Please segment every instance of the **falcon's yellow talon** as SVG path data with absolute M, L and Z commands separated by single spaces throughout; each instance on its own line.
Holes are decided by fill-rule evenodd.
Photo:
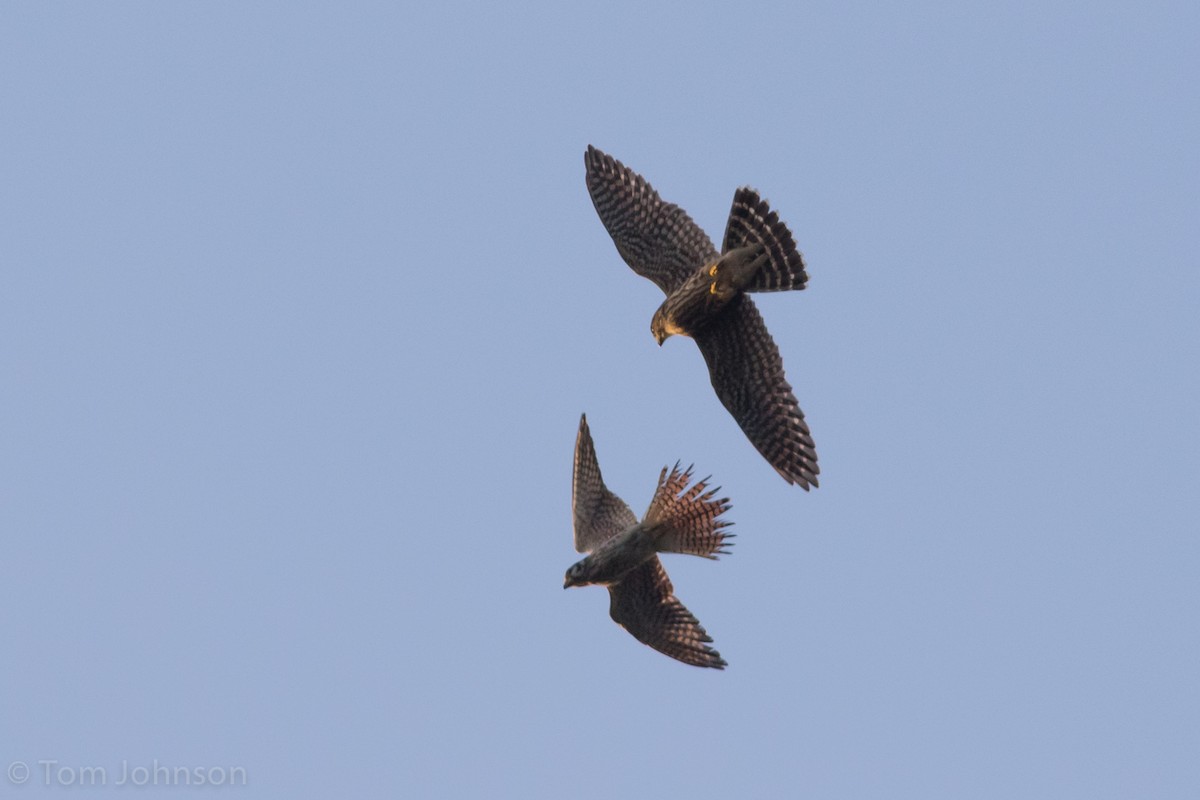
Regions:
M 717 273 L 718 269 L 719 262 L 715 262 L 709 270 L 709 275 L 715 277 Z
M 710 294 L 716 295 L 717 291 L 717 284 L 718 283 L 714 282 L 710 285 Z

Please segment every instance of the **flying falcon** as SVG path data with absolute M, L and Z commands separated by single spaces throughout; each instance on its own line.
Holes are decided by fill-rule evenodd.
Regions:
M 673 594 L 673 587 L 659 559 L 658 552 L 684 553 L 715 559 L 733 544 L 724 529 L 732 523 L 717 519 L 730 507 L 728 498 L 713 499 L 718 489 L 707 489 L 707 478 L 690 485 L 692 470 L 662 469 L 651 505 L 640 523 L 627 504 L 606 488 L 602 478 L 585 415 L 581 418 L 575 449 L 573 476 L 574 543 L 577 551 L 589 554 L 566 571 L 564 588 L 600 583 L 610 590 L 610 617 L 643 643 L 683 663 L 722 670 L 727 664 L 709 644 L 712 640 L 700 623 Z
M 736 190 L 720 254 L 707 236 L 680 206 L 664 202 L 645 179 L 610 156 L 589 145 L 585 158 L 587 187 L 600 218 L 624 260 L 637 273 L 654 281 L 667 296 L 651 320 L 651 330 L 659 344 L 674 333 L 693 337 L 707 363 L 715 393 L 757 449 L 788 483 L 798 484 L 806 490 L 818 486 L 815 445 L 797 401 L 785 377 L 780 354 L 752 300 L 745 293 L 804 289 L 807 279 L 804 264 L 787 227 L 752 188 L 744 187 Z

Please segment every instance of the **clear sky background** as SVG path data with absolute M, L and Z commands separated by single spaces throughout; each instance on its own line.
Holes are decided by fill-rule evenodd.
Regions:
M 1200 236 L 1200 13 L 1194 3 L 657 4 L 7 3 L 0 10 L 0 637 L 0 767 L 22 760 L 33 774 L 12 796 L 47 796 L 43 763 L 107 769 L 109 783 L 86 796 L 121 796 L 121 764 L 245 768 L 249 783 L 223 795 L 264 797 L 449 797 L 1194 798 L 1200 795 Z M 639 171 L 719 240 L 735 187 L 756 186 L 790 226 L 809 265 L 809 289 L 759 301 L 818 444 L 822 487 L 808 494 L 784 483 L 748 443 L 714 396 L 699 351 L 684 338 L 656 346 L 648 325 L 662 294 L 621 262 L 585 191 L 583 153 L 591 142 Z M 587 412 L 607 484 L 641 514 L 663 464 L 692 461 L 732 498 L 737 547 L 722 561 L 667 557 L 676 588 L 731 664 L 724 673 L 687 667 L 645 648 L 610 621 L 603 588 L 561 589 L 571 547 L 570 462 L 580 412 Z

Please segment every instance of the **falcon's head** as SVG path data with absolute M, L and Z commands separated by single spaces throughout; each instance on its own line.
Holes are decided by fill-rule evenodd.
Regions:
M 651 331 L 660 347 L 668 337 L 678 334 L 686 334 L 686 332 L 670 319 L 666 311 L 666 303 L 664 302 L 656 311 L 651 320 Z
M 591 582 L 588 577 L 587 558 L 574 564 L 567 570 L 564 580 L 564 589 L 576 586 L 582 586 L 587 585 Z

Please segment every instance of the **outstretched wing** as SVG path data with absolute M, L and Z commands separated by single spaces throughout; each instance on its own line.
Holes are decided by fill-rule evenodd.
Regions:
M 657 556 L 635 569 L 619 582 L 610 586 L 610 616 L 641 642 L 671 657 L 691 665 L 721 669 L 727 665 L 719 653 L 708 645 L 712 640 L 693 614 L 673 595 L 673 587 Z
M 574 458 L 572 503 L 574 520 L 574 542 L 577 552 L 589 552 L 599 544 L 637 524 L 636 517 L 627 504 L 607 489 L 603 481 L 587 421 L 584 414 L 581 419 L 576 442 Z
M 788 228 L 756 191 L 747 186 L 736 190 L 727 224 L 722 251 L 724 253 L 746 245 L 763 245 L 769 256 L 767 264 L 759 270 L 752 284 L 746 287 L 746 291 L 766 291 L 799 290 L 805 287 L 807 278 L 802 257 Z
M 731 302 L 718 319 L 695 334 L 694 338 L 709 368 L 711 382 L 719 398 L 741 427 L 750 441 L 788 483 L 795 483 L 806 489 L 818 486 L 818 468 L 814 444 L 803 414 L 785 376 L 780 354 L 752 300 L 745 294 Z
M 612 157 L 589 145 L 585 158 L 587 186 L 597 212 L 622 257 L 635 272 L 654 281 L 668 295 L 701 265 L 717 259 L 718 255 L 710 239 L 683 209 L 674 204 L 664 202 L 646 180 Z

